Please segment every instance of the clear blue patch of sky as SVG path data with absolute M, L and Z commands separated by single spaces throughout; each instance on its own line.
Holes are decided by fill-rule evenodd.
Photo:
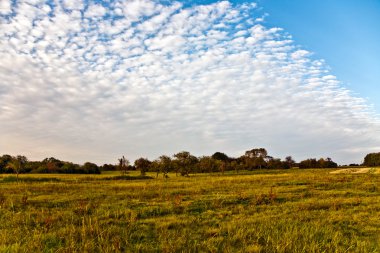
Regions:
M 313 58 L 324 59 L 334 75 L 342 82 L 343 86 L 353 91 L 355 95 L 368 99 L 369 103 L 373 105 L 376 112 L 380 115 L 380 7 L 380 0 L 259 0 L 255 1 L 237 0 L 230 0 L 235 4 L 250 2 L 258 2 L 259 13 L 266 13 L 270 14 L 265 18 L 265 25 L 271 27 L 281 27 L 292 36 L 297 45 L 314 53 Z M 180 0 L 185 7 L 198 4 L 210 4 L 218 1 L 212 0 Z
M 380 0 L 259 0 L 257 2 L 261 11 L 269 14 L 265 20 L 266 25 L 280 27 L 293 36 L 295 43 L 305 49 L 313 52 L 315 58 L 325 59 L 327 64 L 331 67 L 331 73 L 337 76 L 344 86 L 350 89 L 358 96 L 368 98 L 369 103 L 374 105 L 376 112 L 380 114 L 380 4 Z

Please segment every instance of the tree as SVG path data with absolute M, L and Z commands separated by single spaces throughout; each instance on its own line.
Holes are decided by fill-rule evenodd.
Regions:
M 41 162 L 39 161 L 28 161 L 25 166 L 24 171 L 26 173 L 34 172 L 41 166 Z
M 227 162 L 225 161 L 218 161 L 219 163 L 219 169 L 222 174 L 224 174 L 224 173 L 227 168 Z
M 178 163 L 179 168 L 182 176 L 189 176 L 190 171 L 191 173 L 192 168 L 197 162 L 198 161 L 196 157 L 190 154 L 190 153 L 186 151 L 182 151 L 174 155 Z
M 259 167 L 257 168 L 261 169 L 264 166 L 266 165 L 266 161 L 263 159 L 267 158 L 268 154 L 265 148 L 256 148 L 251 150 L 246 151 L 244 156 L 246 157 L 245 161 L 246 163 L 250 169 Z
M 299 163 L 299 167 L 300 169 L 311 168 L 318 168 L 319 166 L 317 160 L 315 158 L 312 158 L 304 160 Z
M 338 167 L 337 162 L 336 164 L 333 160 L 332 162 L 332 159 L 328 157 L 324 162 L 325 169 L 326 168 L 336 168 Z
M 134 165 L 138 171 L 139 169 L 141 174 L 143 176 L 144 176 L 148 170 L 151 165 L 151 161 L 150 161 L 146 158 L 140 158 L 136 160 L 135 159 Z
M 229 161 L 230 158 L 224 153 L 220 152 L 216 152 L 210 157 L 216 160 L 222 161 L 226 162 Z
M 202 156 L 204 157 L 200 157 L 198 163 L 198 172 L 204 173 L 206 172 L 210 173 L 214 172 L 218 170 L 218 165 L 217 160 L 214 159 L 214 158 L 207 156 Z
M 285 159 L 286 168 L 292 168 L 294 166 L 295 162 L 292 157 L 293 156 L 287 156 Z
M 227 155 L 221 152 L 217 152 L 212 155 L 212 158 L 217 161 L 219 165 L 218 165 L 220 172 L 222 172 L 223 175 L 228 166 L 227 165 L 230 159 Z
M 28 160 L 27 159 L 25 156 L 18 155 L 17 157 L 12 158 L 12 160 L 7 164 L 8 168 L 12 169 L 16 174 L 17 179 L 17 181 L 19 177 L 19 173 L 23 172 L 23 171 Z
M 249 150 L 245 152 L 245 156 L 249 157 L 250 158 L 255 158 L 260 157 L 264 158 L 267 157 L 267 152 L 265 148 L 254 148 L 256 149 Z
M 281 169 L 283 168 L 283 164 L 280 159 L 276 158 L 272 158 L 272 159 L 268 161 L 267 165 L 269 169 Z
M 238 160 L 241 165 L 242 163 L 242 168 L 246 170 L 253 170 L 254 168 L 254 159 L 249 157 L 245 155 L 244 155 L 240 157 L 239 156 Z
M 380 153 L 370 153 L 366 155 L 364 159 L 363 165 L 366 166 L 370 167 L 373 166 L 380 166 Z
M 82 170 L 83 168 L 84 173 L 89 174 L 100 174 L 100 170 L 98 166 L 98 165 L 94 164 L 96 163 L 87 162 L 82 166 Z
M 42 161 L 39 166 L 35 171 L 39 172 L 40 173 L 57 173 L 61 172 L 61 168 L 64 166 L 65 162 L 61 161 L 60 160 L 53 157 L 49 157 L 51 158 L 46 158 L 43 160 Z
M 12 156 L 5 154 L 0 157 L 0 173 L 7 173 L 8 171 L 8 163 L 12 161 Z
M 312 159 L 307 159 L 303 161 L 300 162 L 299 167 L 299 168 L 303 169 L 304 168 L 335 168 L 337 167 L 337 163 L 333 162 L 331 158 L 326 158 L 328 159 L 320 158 L 318 161 L 314 158 L 310 158 Z
M 233 159 L 231 163 L 230 162 L 231 169 L 235 170 L 235 171 L 238 175 L 239 171 L 239 170 L 243 169 L 243 165 L 239 164 L 237 159 Z
M 127 173 L 127 169 L 129 165 L 129 161 L 123 156 L 122 158 L 118 159 L 119 161 L 119 170 L 121 171 L 123 175 Z
M 326 168 L 326 163 L 324 158 L 320 158 L 318 161 L 318 166 L 316 167 L 321 168 Z
M 101 170 L 104 171 L 113 171 L 117 170 L 118 165 L 117 167 L 117 165 L 109 164 L 103 164 L 103 166 L 101 166 Z
M 78 173 L 82 172 L 80 170 L 80 166 L 78 164 L 70 163 L 72 162 L 67 162 L 61 167 L 60 172 L 62 173 L 66 173 L 71 174 Z
M 263 166 L 267 165 L 267 163 L 264 159 L 264 157 L 260 156 L 259 157 L 251 158 L 253 159 L 253 163 L 255 167 L 255 168 L 259 168 L 260 170 Z M 274 159 L 269 159 L 272 160 Z
M 172 165 L 172 161 L 170 157 L 165 155 L 161 155 L 156 161 L 157 166 L 156 170 L 157 172 L 157 176 L 155 177 L 158 177 L 158 175 L 160 172 L 163 173 L 163 177 L 165 178 L 169 177 L 167 175 L 170 170 L 171 170 L 173 166 Z

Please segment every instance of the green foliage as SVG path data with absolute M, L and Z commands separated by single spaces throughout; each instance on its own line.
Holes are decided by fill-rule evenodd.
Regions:
M 210 157 L 216 160 L 222 161 L 225 162 L 229 161 L 230 159 L 227 155 L 221 152 L 216 152 Z
M 195 173 L 207 173 L 220 172 L 223 174 L 229 171 L 234 171 L 238 173 L 243 170 L 274 169 L 289 169 L 297 165 L 290 155 L 283 160 L 269 156 L 265 148 L 255 148 L 245 152 L 245 154 L 237 158 L 230 157 L 221 152 L 216 152 L 211 156 L 203 156 L 198 158 L 186 151 L 179 152 L 171 157 L 163 155 L 153 161 L 143 158 L 136 159 L 132 167 L 129 161 L 124 156 L 118 160 L 119 163 L 115 165 L 107 164 L 100 166 L 90 162 L 86 162 L 83 166 L 73 163 L 59 160 L 53 157 L 47 158 L 42 161 L 29 161 L 23 156 L 12 157 L 8 155 L 4 155 L 0 157 L 0 173 L 51 173 L 74 174 L 99 174 L 103 171 L 113 171 L 117 170 L 121 171 L 123 176 L 128 171 L 139 170 L 142 176 L 149 172 L 156 172 L 156 178 L 161 172 L 164 178 L 167 178 L 169 172 L 174 172 L 183 176 L 188 176 Z M 320 160 L 312 159 L 307 159 L 299 164 L 299 168 L 336 168 L 338 165 L 329 158 L 325 159 L 321 158 Z
M 273 159 L 269 159 L 267 163 L 267 168 L 272 169 L 280 169 L 285 168 L 283 167 L 287 165 L 285 164 L 279 159 L 275 159 L 271 158 Z
M 109 164 L 105 164 L 101 166 L 100 169 L 102 171 L 114 171 L 118 170 L 118 166 L 117 165 Z
M 199 158 L 199 160 L 197 168 L 197 172 L 200 173 L 210 173 L 219 171 L 220 164 L 220 160 L 218 160 L 212 157 L 206 156 L 202 156 L 204 157 Z
M 144 176 L 147 171 L 148 171 L 150 166 L 151 166 L 151 162 L 146 158 L 140 158 L 136 160 L 135 159 L 134 165 L 137 170 L 140 170 L 141 175 L 143 175 Z
M 198 159 L 194 156 L 190 154 L 190 153 L 186 151 L 182 151 L 174 155 L 174 156 L 176 159 L 176 169 L 177 167 L 176 174 L 178 171 L 179 170 L 182 176 L 189 176 L 190 173 L 193 172 L 194 169 L 198 161 Z
M 69 162 L 62 161 L 53 157 L 47 158 L 41 161 L 30 161 L 24 156 L 20 156 L 13 157 L 8 155 L 4 155 L 0 157 L 0 173 L 14 173 L 18 174 L 23 173 L 51 173 L 74 174 L 100 174 L 100 169 L 95 163 L 87 162 L 83 166 Z
M 100 174 L 100 168 L 95 164 L 90 162 L 86 162 L 81 168 L 83 170 L 84 174 Z
M 28 161 L 26 157 L 24 156 L 19 155 L 15 157 L 12 157 L 10 161 L 7 163 L 6 168 L 11 170 L 12 172 L 17 174 L 17 178 L 18 178 L 20 173 L 24 173 L 25 172 L 25 168 Z
M 336 168 L 338 167 L 337 163 L 333 162 L 330 157 L 326 159 L 322 158 L 321 157 L 318 161 L 314 158 L 310 159 L 308 159 L 300 162 L 299 164 L 299 168 L 303 169 L 308 168 Z
M 175 167 L 172 160 L 169 156 L 163 155 L 154 161 L 154 167 L 157 173 L 157 176 L 155 177 L 158 177 L 159 173 L 162 173 L 164 178 L 168 178 L 168 173 L 173 170 L 174 166 Z
M 380 166 L 380 153 L 370 153 L 365 156 L 363 165 L 366 166 L 370 167 L 373 166 Z
M 57 171 L 61 173 L 71 174 L 75 174 L 75 173 L 80 171 L 80 167 L 79 165 L 68 162 L 65 162 L 62 167 Z M 96 168 L 94 170 L 95 174 L 99 174 Z M 89 171 L 91 171 L 90 169 Z
M 0 157 L 0 173 L 11 173 L 12 171 L 12 169 L 8 167 L 8 163 L 12 161 L 12 156 L 5 154 Z

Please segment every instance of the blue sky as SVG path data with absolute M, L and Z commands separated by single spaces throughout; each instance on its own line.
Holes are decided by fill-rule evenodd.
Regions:
M 265 147 L 271 156 L 283 158 L 290 154 L 298 161 L 308 158 L 330 157 L 341 164 L 361 162 L 367 153 L 380 151 L 380 118 L 371 106 L 377 102 L 378 36 L 376 29 L 378 2 L 364 1 L 357 8 L 354 1 L 190 1 L 116 0 L 112 1 L 72 0 L 1 0 L 0 8 L 0 154 L 23 154 L 33 160 L 51 157 L 82 163 L 88 161 L 114 163 L 123 155 L 132 160 L 143 156 L 153 160 L 163 154 L 171 155 L 184 149 L 197 156 L 210 155 L 219 150 L 231 156 L 238 156 L 255 147 Z
M 284 0 L 280 1 L 270 0 L 260 0 L 258 3 L 268 15 L 265 22 L 269 25 L 282 27 L 292 35 L 297 44 L 308 50 L 314 52 L 314 57 L 325 59 L 327 64 L 331 67 L 332 72 L 336 75 L 343 84 L 362 97 L 368 98 L 369 102 L 374 105 L 377 113 L 380 113 L 380 102 L 379 98 L 380 90 L 380 61 L 379 57 L 380 53 L 380 29 L 377 28 L 380 23 L 380 1 L 376 0 L 336 0 L 332 1 L 328 0 Z

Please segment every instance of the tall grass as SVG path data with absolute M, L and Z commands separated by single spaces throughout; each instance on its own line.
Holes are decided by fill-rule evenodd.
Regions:
M 170 174 L 168 178 L 128 180 L 108 180 L 113 174 L 84 176 L 76 175 L 21 175 L 18 181 L 11 180 L 8 175 L 0 178 L 0 251 L 5 252 L 183 252 L 380 252 L 380 174 L 355 175 L 345 174 L 330 175 L 327 170 L 289 170 L 277 171 L 244 172 L 239 175 L 232 174 L 218 175 L 193 175 L 189 177 L 180 177 Z

